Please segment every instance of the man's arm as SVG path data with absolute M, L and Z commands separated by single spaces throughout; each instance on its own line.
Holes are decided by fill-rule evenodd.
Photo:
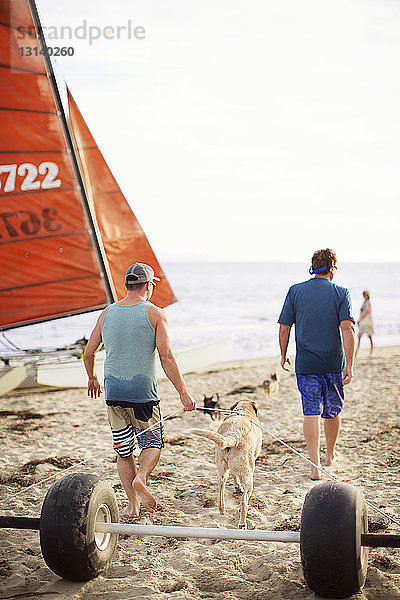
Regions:
M 345 356 L 345 367 L 343 375 L 343 384 L 346 385 L 350 383 L 353 377 L 353 364 L 355 345 L 355 335 L 353 322 L 349 320 L 343 320 L 340 324 L 341 331 Z
M 285 366 L 286 362 L 289 366 L 291 364 L 289 358 L 287 358 L 287 351 L 290 335 L 291 327 L 295 322 L 295 312 L 292 294 L 293 285 L 287 292 L 285 299 L 278 321 L 280 325 L 279 334 L 279 342 L 281 353 L 281 366 L 284 370 L 289 371 Z
M 289 369 L 285 367 L 285 363 L 291 364 L 289 359 L 286 355 L 290 336 L 291 326 L 283 324 L 280 324 L 279 333 L 279 342 L 281 354 L 281 366 L 284 370 L 289 371 Z
M 169 335 L 167 318 L 165 314 L 162 310 L 152 306 L 149 311 L 149 317 L 151 324 L 155 327 L 156 333 L 156 345 L 160 358 L 161 364 L 165 373 L 178 392 L 185 411 L 190 411 L 195 409 L 195 401 L 189 393 L 172 350 Z
M 102 342 L 101 331 L 101 327 L 104 319 L 105 313 L 107 309 L 104 309 L 100 316 L 90 337 L 83 356 L 84 365 L 88 375 L 88 395 L 93 398 L 100 397 L 101 391 L 100 383 L 98 381 L 95 369 L 95 355 Z

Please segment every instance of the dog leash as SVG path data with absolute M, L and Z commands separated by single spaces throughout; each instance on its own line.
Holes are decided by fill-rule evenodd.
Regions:
M 250 423 L 251 422 L 259 427 L 263 431 L 275 439 L 294 453 L 308 463 L 315 467 L 321 472 L 334 481 L 340 483 L 338 479 L 322 468 L 314 463 L 303 454 L 299 452 L 293 448 L 274 434 L 268 430 L 260 424 L 255 422 L 250 419 Z M 365 499 L 365 503 L 374 510 L 387 519 L 400 526 L 400 521 L 389 515 L 388 515 L 379 508 L 369 501 Z
M 196 407 L 195 411 L 196 410 L 203 412 L 204 411 L 211 411 L 216 412 L 231 413 L 240 414 L 240 411 L 234 411 L 230 409 L 224 409 L 210 408 Z
M 319 466 L 312 461 L 303 454 L 292 447 L 286 442 L 274 434 L 261 424 L 249 419 L 250 422 L 260 428 L 264 432 L 284 446 L 288 448 L 292 452 L 302 459 L 318 469 L 322 473 L 332 480 L 336 482 L 340 483 L 339 480 L 320 466 Z M 400 526 L 400 521 L 389 515 L 388 515 L 379 508 L 369 501 L 365 500 L 366 504 L 385 518 L 389 520 L 399 526 Z M 241 416 L 245 416 L 244 411 L 235 411 L 228 409 L 214 409 L 210 408 L 209 410 L 215 410 L 233 413 Z
M 111 451 L 110 447 L 91 456 L 90 457 L 72 465 L 71 466 L 56 472 L 39 481 L 32 484 L 19 491 L 0 499 L 0 504 L 10 499 L 25 493 L 29 490 L 38 486 L 58 476 L 63 474 L 68 471 L 72 470 L 98 457 Z M 164 422 L 181 413 L 185 410 L 182 408 L 160 419 L 150 426 L 136 434 L 136 438 L 151 430 L 161 423 Z

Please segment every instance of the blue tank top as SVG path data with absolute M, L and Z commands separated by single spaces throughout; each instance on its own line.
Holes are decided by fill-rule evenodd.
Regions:
M 156 354 L 155 331 L 148 318 L 148 313 L 151 303 L 145 301 L 132 305 L 120 305 L 115 303 L 110 305 L 107 310 L 103 321 L 101 331 L 106 353 L 106 357 L 104 365 L 104 381 L 106 400 L 107 405 L 129 406 L 133 403 L 140 403 L 159 400 L 158 394 L 156 372 Z

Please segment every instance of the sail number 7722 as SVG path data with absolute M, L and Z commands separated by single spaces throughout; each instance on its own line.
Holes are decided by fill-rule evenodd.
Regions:
M 15 164 L 0 165 L 0 189 L 4 192 L 43 190 L 61 187 L 62 181 L 58 178 L 59 169 L 57 163 L 46 161 L 41 163 L 37 166 L 32 163 L 25 162 L 19 165 Z M 38 178 L 39 175 L 44 177 Z M 5 173 L 6 177 L 3 176 Z

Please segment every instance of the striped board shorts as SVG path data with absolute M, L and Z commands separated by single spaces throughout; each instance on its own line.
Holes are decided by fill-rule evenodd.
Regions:
M 156 448 L 160 449 L 164 447 L 164 435 L 159 402 L 152 401 L 145 403 L 140 403 L 132 404 L 130 408 L 118 406 L 107 406 L 108 418 L 112 433 L 114 449 L 120 457 L 126 458 L 130 456 L 135 448 L 142 450 L 149 448 Z

